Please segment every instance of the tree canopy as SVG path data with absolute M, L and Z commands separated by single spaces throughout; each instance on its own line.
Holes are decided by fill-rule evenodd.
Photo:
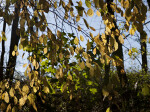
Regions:
M 149 111 L 150 100 L 149 102 L 150 91 L 148 68 L 148 51 L 147 49 L 149 30 L 147 26 L 150 22 L 148 9 L 150 8 L 150 1 L 136 0 L 67 0 L 69 1 L 61 0 L 8 0 L 4 1 L 2 0 L 0 4 L 0 11 L 1 25 L 3 24 L 0 37 L 1 46 L 0 65 L 0 110 L 8 112 L 25 111 L 95 111 L 104 111 L 108 112 L 121 111 Z M 127 73 L 124 64 L 124 57 L 126 57 L 123 47 L 127 48 L 128 56 L 139 61 L 137 54 L 141 56 L 141 73 Z M 21 66 L 25 68 L 23 80 L 15 77 L 17 60 L 18 56 L 22 56 L 22 61 L 26 53 L 25 57 L 27 61 Z M 124 45 L 125 41 L 130 37 L 133 40 L 136 35 L 138 37 L 141 49 L 138 49 L 133 47 L 129 48 Z M 7 29 L 11 28 L 11 34 L 7 34 Z M 94 23 L 90 23 L 91 19 L 95 20 Z M 9 48 L 8 55 L 5 48 Z M 10 41 L 10 46 L 5 42 Z M 7 54 L 8 59 L 4 58 Z M 142 103 L 146 101 L 148 103 Z

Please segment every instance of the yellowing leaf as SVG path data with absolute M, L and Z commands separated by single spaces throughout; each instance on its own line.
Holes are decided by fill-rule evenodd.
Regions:
M 44 54 L 48 53 L 47 52 L 47 47 L 45 47 L 44 50 Z
M 23 94 L 28 94 L 29 92 L 29 87 L 26 85 L 25 84 L 22 88 Z
M 19 54 L 18 50 L 17 52 L 16 50 L 16 56 L 20 55 Z
M 19 105 L 22 106 L 26 103 L 27 97 L 27 95 L 25 95 L 25 96 L 19 99 Z
M 13 97 L 14 97 L 15 92 L 14 88 L 11 88 L 9 92 L 10 96 Z
M 30 104 L 34 104 L 35 98 L 34 94 L 30 93 L 28 96 L 28 99 Z
M 44 87 L 43 89 L 44 93 L 48 94 L 50 91 L 48 87 Z
M 26 63 L 22 66 L 25 67 L 27 66 L 27 63 Z
M 142 88 L 142 95 L 147 96 L 145 95 L 149 95 L 150 93 L 149 87 L 147 85 L 143 85 L 145 86 Z
M 91 4 L 90 0 L 85 0 L 85 3 L 88 8 L 91 8 Z
M 62 59 L 63 59 L 63 54 L 61 53 L 59 53 L 59 58 Z
M 108 107 L 106 111 L 107 112 L 111 112 L 110 107 Z
M 99 11 L 97 10 L 96 14 L 98 15 L 96 16 L 100 16 L 101 15 Z
M 82 70 L 85 68 L 85 65 L 83 61 L 79 64 L 79 65 Z
M 96 31 L 95 28 L 90 26 L 90 29 L 94 31 Z
M 0 43 L 2 41 L 2 37 L 0 35 Z
M 114 47 L 115 52 L 118 48 L 118 44 L 115 40 Z
M 81 31 L 81 27 L 79 25 L 78 27 L 78 31 Z
M 84 41 L 84 38 L 81 34 L 80 36 L 80 40 L 83 41 Z
M 18 102 L 18 100 L 16 96 L 14 96 L 14 104 L 16 105 Z
M 10 103 L 7 107 L 6 112 L 10 112 L 11 110 L 11 105 Z
M 90 8 L 87 12 L 88 16 L 92 17 L 94 14 L 94 12 L 92 8 Z
M 129 32 L 131 35 L 134 35 L 135 31 L 132 27 Z
M 87 23 L 86 19 L 83 19 L 85 24 L 87 28 L 89 28 L 89 24 Z
M 7 92 L 5 92 L 4 102 L 5 101 L 7 103 L 9 103 L 9 96 Z
M 15 84 L 15 89 L 19 89 L 20 85 L 20 81 L 17 81 Z
M 79 43 L 79 39 L 76 37 L 75 36 L 74 42 L 77 46 Z
M 17 110 L 16 106 L 15 108 L 14 106 L 12 109 L 12 112 L 16 112 Z
M 102 89 L 103 96 L 106 97 L 109 95 L 109 92 L 104 89 Z
M 124 44 L 124 40 L 122 36 L 120 34 L 119 39 L 120 43 L 123 44 Z
M 12 56 L 16 56 L 14 55 L 16 54 L 14 50 L 12 53 Z
M 96 52 L 96 48 L 94 48 L 93 53 L 95 56 Z
M 80 16 L 78 14 L 76 17 L 76 21 L 77 23 L 80 19 Z

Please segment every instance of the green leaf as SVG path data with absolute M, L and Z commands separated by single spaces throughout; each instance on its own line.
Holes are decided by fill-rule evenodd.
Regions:
M 91 4 L 90 0 L 85 0 L 85 3 L 88 8 L 91 8 Z
M 143 89 L 142 87 L 142 95 L 146 96 L 150 94 L 150 91 L 148 86 L 147 85 L 144 85 Z
M 92 94 L 93 94 L 97 93 L 97 89 L 95 88 L 91 88 L 89 89 Z

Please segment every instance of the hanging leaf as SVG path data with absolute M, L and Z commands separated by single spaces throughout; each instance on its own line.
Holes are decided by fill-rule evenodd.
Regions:
M 4 102 L 5 101 L 7 103 L 9 103 L 9 96 L 7 92 L 5 92 Z
M 47 47 L 45 47 L 44 50 L 44 54 L 48 53 L 47 52 Z
M 10 96 L 13 97 L 14 97 L 15 92 L 14 88 L 11 88 L 9 92 Z
M 15 56 L 16 52 L 14 50 L 12 53 L 12 56 Z
M 96 31 L 95 28 L 90 26 L 90 29 L 94 31 Z
M 90 8 L 87 12 L 88 16 L 92 17 L 94 14 L 94 12 L 92 8 Z
M 50 91 L 48 87 L 44 87 L 43 89 L 44 93 L 48 94 Z
M 80 36 L 80 40 L 83 41 L 84 41 L 84 38 L 81 34 Z
M 88 29 L 89 29 L 89 25 L 85 19 L 83 18 L 85 24 Z
M 75 36 L 74 42 L 77 46 L 79 43 L 79 39 L 76 37 Z
M 95 56 L 96 52 L 96 48 L 94 48 L 93 53 Z
M 96 16 L 100 16 L 101 15 L 99 11 L 97 10 L 96 14 L 98 15 Z
M 88 8 L 91 8 L 91 4 L 90 0 L 85 0 L 85 3 Z
M 23 94 L 25 95 L 29 93 L 29 87 L 26 85 L 25 84 L 22 88 Z

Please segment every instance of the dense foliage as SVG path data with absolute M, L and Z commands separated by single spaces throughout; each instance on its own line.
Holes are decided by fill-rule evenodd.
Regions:
M 26 111 L 24 112 L 37 111 L 53 111 L 51 112 L 60 111 L 65 111 L 72 112 L 77 111 L 82 112 L 86 111 L 93 112 L 115 112 L 134 111 L 145 112 L 150 111 L 150 86 L 147 59 L 147 38 L 148 32 L 143 29 L 145 25 L 149 24 L 149 19 L 147 16 L 149 6 L 146 6 L 146 4 L 150 5 L 149 1 L 145 2 L 141 0 L 78 0 L 73 1 L 73 0 L 66 1 L 62 0 L 6 0 L 6 2 L 1 1 L 0 10 L 0 17 L 2 18 L 3 26 L 2 33 L 0 37 L 0 40 L 2 44 L 0 66 L 0 109 L 7 112 Z M 124 45 L 124 40 L 130 36 L 134 36 L 138 32 L 141 47 L 140 52 L 142 60 L 142 72 L 140 73 L 125 72 L 124 63 L 124 57 L 125 57 L 122 46 Z M 15 77 L 17 60 L 17 56 L 21 55 L 23 51 L 22 58 L 23 59 L 25 53 L 28 53 L 26 64 L 23 64 L 22 68 L 26 68 L 23 79 L 18 79 Z M 89 18 L 94 18 L 96 15 L 105 27 L 103 32 L 98 30 L 89 23 Z M 135 47 L 128 50 L 128 55 L 132 58 L 136 58 L 135 54 L 139 52 Z M 9 52 L 7 62 L 4 61 L 4 56 L 6 55 L 6 51 L 5 47 L 9 47 L 6 43 L 9 39 L 10 36 L 10 41 Z M 11 26 L 11 35 L 7 35 L 6 28 Z M 123 21 L 119 22 L 117 17 L 121 18 Z M 100 24 L 100 21 L 94 24 Z

